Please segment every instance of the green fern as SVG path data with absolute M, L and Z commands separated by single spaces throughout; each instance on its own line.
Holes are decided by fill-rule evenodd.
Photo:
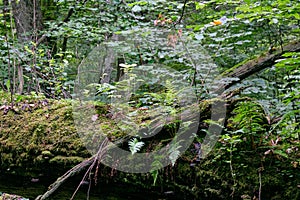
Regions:
M 129 147 L 130 152 L 131 150 L 132 155 L 139 151 L 140 151 L 141 148 L 144 144 L 144 142 L 139 142 L 137 138 L 135 138 L 131 139 L 128 143 Z
M 156 184 L 159 173 L 159 171 L 157 170 L 153 170 L 149 172 L 151 173 L 151 175 L 153 178 L 153 184 L 151 185 L 155 186 Z
M 171 160 L 172 166 L 174 166 L 176 162 L 176 161 L 179 157 L 181 152 L 178 150 L 183 146 L 177 145 L 182 141 L 180 141 L 174 145 L 172 145 L 168 152 L 169 154 L 169 159 Z

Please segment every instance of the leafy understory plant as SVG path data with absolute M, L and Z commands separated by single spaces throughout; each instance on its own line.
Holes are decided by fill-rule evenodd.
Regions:
M 179 146 L 177 142 L 176 144 L 172 145 L 171 148 L 170 147 L 168 154 L 169 152 L 169 159 L 171 160 L 172 166 L 174 166 L 176 162 L 176 161 L 179 157 L 181 152 L 178 150 L 181 148 L 180 144 Z
M 151 165 L 152 168 L 151 169 L 150 173 L 153 179 L 153 184 L 151 185 L 155 186 L 157 182 L 157 180 L 160 180 L 161 182 L 161 177 L 159 177 L 159 173 L 162 171 L 163 165 L 161 161 L 163 158 L 164 160 L 164 155 L 160 155 L 158 154 L 154 156 L 154 160 L 152 164 Z
M 140 143 L 137 138 L 132 138 L 134 139 L 129 140 L 128 144 L 129 146 L 129 150 L 131 151 L 132 155 L 136 153 L 144 146 L 144 142 L 140 141 Z
M 233 167 L 233 152 L 238 150 L 236 146 L 236 145 L 242 141 L 240 138 L 242 136 L 238 134 L 240 133 L 244 133 L 245 132 L 242 129 L 232 132 L 229 131 L 229 134 L 226 134 L 222 136 L 221 141 L 225 144 L 229 145 L 229 148 L 227 145 L 226 150 L 230 153 L 229 160 L 228 160 L 224 162 L 229 163 L 230 167 L 230 170 L 233 182 L 231 197 L 233 198 L 237 184 L 236 175 L 235 171 Z

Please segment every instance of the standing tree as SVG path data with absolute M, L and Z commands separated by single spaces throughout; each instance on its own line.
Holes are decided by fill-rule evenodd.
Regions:
M 35 41 L 37 37 L 38 31 L 41 31 L 43 27 L 42 20 L 42 13 L 39 0 L 19 0 L 21 1 L 12 0 L 11 4 L 12 6 L 13 17 L 14 17 L 17 34 L 19 42 L 23 43 L 26 42 L 31 41 Z

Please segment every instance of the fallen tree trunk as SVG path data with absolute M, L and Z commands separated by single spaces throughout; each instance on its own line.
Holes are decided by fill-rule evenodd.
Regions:
M 221 79 L 229 79 L 231 80 L 221 84 L 217 90 L 218 91 L 223 91 L 229 88 L 235 84 L 256 73 L 266 68 L 271 67 L 275 64 L 276 60 L 277 60 L 282 57 L 283 54 L 287 52 L 296 52 L 300 51 L 300 41 L 294 41 L 284 46 L 278 50 L 273 52 L 274 53 L 268 53 L 257 58 L 250 60 L 245 63 L 236 66 L 226 71 L 221 75 Z

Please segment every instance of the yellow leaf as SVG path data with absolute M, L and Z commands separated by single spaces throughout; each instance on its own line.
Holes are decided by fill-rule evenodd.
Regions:
M 214 20 L 214 21 L 209 24 L 211 24 L 217 26 L 217 25 L 221 25 L 222 23 L 222 21 L 220 20 Z

